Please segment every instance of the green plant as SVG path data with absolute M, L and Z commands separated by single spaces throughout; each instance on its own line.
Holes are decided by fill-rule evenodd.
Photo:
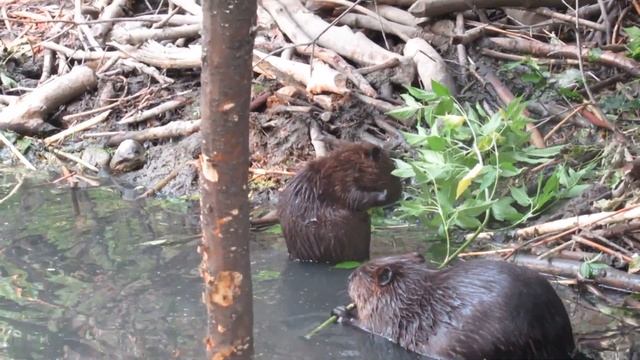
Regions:
M 592 259 L 584 261 L 580 265 L 579 271 L 581 276 L 586 279 L 592 279 L 598 276 L 601 272 L 605 270 L 610 267 L 606 264 L 598 262 L 600 259 L 602 254 L 599 254 Z
M 624 29 L 629 39 L 627 45 L 629 52 L 629 56 L 634 59 L 640 60 L 640 29 L 636 26 L 628 27 Z
M 527 57 L 522 60 L 511 62 L 504 64 L 501 68 L 502 71 L 511 71 L 515 70 L 518 66 L 523 66 L 529 70 L 525 73 L 519 77 L 523 82 L 528 83 L 537 87 L 542 87 L 546 85 L 549 78 L 550 78 L 551 74 L 548 70 L 543 69 L 534 59 Z
M 16 81 L 9 74 L 6 69 L 6 65 L 8 61 L 17 56 L 16 51 L 18 50 L 15 48 L 9 48 L 5 46 L 4 42 L 0 41 L 0 87 L 13 88 L 18 85 Z
M 407 188 L 408 198 L 400 203 L 399 211 L 401 218 L 417 220 L 428 228 L 435 229 L 447 242 L 447 261 L 461 250 L 450 254 L 450 231 L 454 227 L 479 231 L 491 220 L 496 223 L 518 224 L 538 214 L 555 199 L 571 196 L 584 188 L 579 182 L 591 168 L 576 171 L 559 165 L 547 176 L 532 174 L 532 170 L 527 168 L 548 162 L 561 151 L 561 146 L 539 149 L 529 146 L 529 136 L 525 128 L 529 119 L 523 115 L 524 103 L 518 98 L 494 114 L 488 114 L 481 106 L 463 106 L 455 101 L 446 88 L 437 83 L 433 83 L 431 92 L 409 87 L 404 98 L 408 106 L 392 111 L 390 115 L 404 119 L 417 117 L 416 133 L 405 133 L 406 140 L 416 152 L 411 158 L 396 160 L 397 168 L 393 174 L 403 178 L 411 178 L 412 184 Z M 530 195 L 525 185 L 518 186 L 518 179 L 524 175 L 534 178 L 537 183 L 536 191 Z

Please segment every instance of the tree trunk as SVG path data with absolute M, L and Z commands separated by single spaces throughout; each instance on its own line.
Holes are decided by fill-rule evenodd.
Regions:
M 249 359 L 253 351 L 252 327 L 253 323 L 252 298 L 249 251 L 248 169 L 249 165 L 248 127 L 251 82 L 252 76 L 251 64 L 254 35 L 252 29 L 256 16 L 256 0 L 203 0 L 203 63 L 202 72 L 201 129 L 203 140 L 201 160 L 201 217 L 203 237 L 199 250 L 202 256 L 201 271 L 205 286 L 204 300 L 208 311 L 208 332 L 205 342 L 208 359 Z

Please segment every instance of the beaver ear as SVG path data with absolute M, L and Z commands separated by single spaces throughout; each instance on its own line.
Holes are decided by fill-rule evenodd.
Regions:
M 377 161 L 380 159 L 382 153 L 382 149 L 380 147 L 376 146 L 373 146 L 369 152 L 369 156 L 372 160 Z
M 377 269 L 376 275 L 376 279 L 377 281 L 379 286 L 385 286 L 391 283 L 393 279 L 394 275 L 393 270 L 389 267 L 385 267 Z

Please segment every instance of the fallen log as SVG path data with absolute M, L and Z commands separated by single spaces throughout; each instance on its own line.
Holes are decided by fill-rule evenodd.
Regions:
M 564 259 L 540 259 L 531 255 L 516 255 L 514 261 L 515 263 L 543 273 L 570 278 L 576 278 L 580 272 L 580 268 L 583 262 Z M 599 284 L 631 292 L 640 292 L 640 276 L 629 274 L 611 267 L 607 267 L 596 274 L 591 280 Z
M 407 5 L 407 3 L 412 3 L 408 11 L 415 16 L 424 16 L 435 17 L 467 10 L 483 9 L 488 8 L 514 7 L 523 8 L 553 7 L 566 8 L 566 4 L 564 0 L 476 0 L 472 1 L 464 0 L 416 0 L 412 1 L 404 0 L 385 0 L 380 3 L 396 5 Z M 598 0 L 582 0 L 581 5 L 594 3 Z
M 200 120 L 191 120 L 189 121 L 174 121 L 162 126 L 144 129 L 145 130 L 126 132 L 112 136 L 107 142 L 107 146 L 116 146 L 126 139 L 132 139 L 141 143 L 147 140 L 156 139 L 163 139 L 182 136 L 188 136 L 200 130 Z
M 361 33 L 355 33 L 349 28 L 345 26 L 338 26 L 330 27 L 328 23 L 308 10 L 297 0 L 263 0 L 262 5 L 274 19 L 282 31 L 296 44 L 306 44 L 319 36 L 317 41 L 318 45 L 332 50 L 346 58 L 363 65 L 373 65 L 383 63 L 399 55 L 384 49 Z M 304 29 L 299 25 L 304 23 Z
M 0 129 L 8 129 L 23 135 L 35 135 L 47 133 L 55 128 L 45 121 L 48 114 L 56 110 L 62 105 L 67 103 L 97 86 L 97 78 L 93 70 L 87 66 L 76 66 L 68 73 L 53 79 L 37 88 L 33 91 L 23 96 L 16 102 L 6 107 L 0 114 Z
M 492 45 L 506 50 L 515 51 L 541 56 L 559 58 L 557 57 L 576 59 L 578 58 L 578 47 L 570 45 L 559 45 L 549 44 L 537 41 L 533 41 L 520 38 L 507 38 L 495 37 L 493 38 L 488 38 L 487 42 Z M 586 61 L 593 62 L 615 67 L 625 71 L 635 76 L 640 76 L 640 63 L 626 56 L 606 50 L 599 52 L 597 56 L 590 56 L 591 52 L 590 48 L 583 47 L 580 51 L 582 59 Z
M 254 71 L 259 72 L 271 77 L 276 78 L 276 74 L 272 73 L 271 67 L 275 68 L 278 72 L 286 75 L 305 85 L 308 92 L 315 94 L 327 91 L 339 94 L 345 94 L 350 92 L 346 85 L 346 78 L 341 74 L 320 61 L 313 60 L 313 72 L 311 65 L 283 59 L 278 57 L 268 55 L 255 49 L 253 60 Z M 261 65 L 268 63 L 269 67 L 266 68 Z

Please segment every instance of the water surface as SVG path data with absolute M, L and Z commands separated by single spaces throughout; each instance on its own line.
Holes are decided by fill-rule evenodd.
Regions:
M 199 237 L 198 212 L 193 203 L 182 201 L 154 200 L 143 202 L 121 201 L 119 193 L 108 188 L 97 188 L 73 190 L 26 181 L 16 194 L 0 205 L 0 358 L 14 359 L 192 359 L 204 357 L 202 339 L 206 330 L 204 307 L 201 303 L 202 289 L 197 270 L 200 260 L 195 250 Z M 302 337 L 327 318 L 331 309 L 347 302 L 346 279 L 350 271 L 323 265 L 300 264 L 288 261 L 283 241 L 276 235 L 261 232 L 252 243 L 252 269 L 254 285 L 255 359 L 414 359 L 418 357 L 384 340 L 341 325 L 330 326 L 308 341 Z M 603 317 L 586 309 L 570 290 L 563 295 L 570 305 L 575 331 L 592 334 L 621 327 L 616 317 Z M 374 255 L 427 249 L 420 233 L 393 230 L 374 233 Z M 0 199 L 10 190 L 12 184 L 6 175 L 0 174 Z M 629 346 L 620 348 L 620 353 L 626 353 Z M 617 336 L 615 340 L 631 338 Z

